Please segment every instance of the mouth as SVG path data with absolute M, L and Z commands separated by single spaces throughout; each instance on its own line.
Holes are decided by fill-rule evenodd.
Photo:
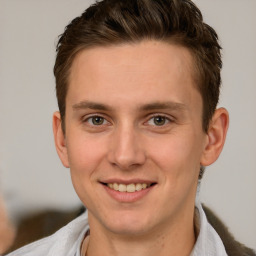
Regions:
M 101 183 L 105 186 L 106 186 L 111 189 L 119 192 L 126 193 L 126 192 L 131 193 L 137 192 L 143 190 L 144 190 L 153 186 L 157 184 L 155 183 L 132 183 L 128 184 L 118 183 Z
M 126 180 L 110 179 L 108 180 L 100 181 L 101 184 L 109 196 L 113 199 L 121 203 L 134 203 L 138 201 L 142 200 L 147 197 L 148 194 L 151 194 L 155 187 L 156 187 L 157 183 L 153 181 L 137 179 L 131 180 Z

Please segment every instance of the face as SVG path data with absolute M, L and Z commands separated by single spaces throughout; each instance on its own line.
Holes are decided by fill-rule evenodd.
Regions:
M 90 225 L 105 232 L 111 232 L 117 234 L 142 234 L 173 225 L 186 225 L 187 220 L 192 218 L 199 171 L 209 139 L 202 129 L 202 99 L 194 83 L 192 72 L 193 60 L 191 54 L 186 48 L 157 41 L 145 41 L 141 43 L 107 47 L 97 47 L 82 51 L 75 59 L 72 65 L 69 87 L 66 100 L 66 112 L 65 123 L 66 131 L 64 136 L 60 127 L 59 114 L 55 114 L 55 134 L 59 156 L 66 167 L 70 167 L 73 184 L 77 193 L 89 212 Z

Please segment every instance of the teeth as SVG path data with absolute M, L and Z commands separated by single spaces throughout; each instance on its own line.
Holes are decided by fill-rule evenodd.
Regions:
M 126 192 L 127 190 L 127 186 L 123 184 L 119 184 L 118 190 L 121 192 Z
M 116 190 L 120 189 L 119 188 L 119 185 L 116 183 L 113 184 L 113 189 Z
M 140 183 L 134 184 L 134 183 L 126 185 L 125 184 L 109 183 L 106 185 L 110 188 L 120 192 L 127 192 L 131 193 L 137 191 L 141 191 L 139 190 L 145 189 L 151 185 L 149 184 L 144 183 Z
M 135 184 L 130 184 L 126 186 L 126 191 L 129 192 L 135 192 L 136 191 Z
M 138 183 L 137 185 L 136 183 L 136 189 L 135 187 L 136 191 L 138 191 L 142 190 L 142 184 Z

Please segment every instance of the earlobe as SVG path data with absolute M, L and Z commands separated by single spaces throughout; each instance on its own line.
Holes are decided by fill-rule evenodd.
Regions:
M 64 135 L 61 123 L 62 122 L 61 117 L 59 112 L 55 112 L 53 115 L 53 129 L 55 144 L 56 149 L 60 159 L 63 165 L 67 168 L 69 168 L 69 164 L 67 151 L 65 135 Z
M 215 111 L 215 112 L 211 121 L 209 125 L 209 128 L 207 133 L 208 139 L 201 160 L 201 165 L 203 166 L 207 166 L 215 162 L 218 158 L 223 148 L 225 141 L 229 123 L 229 115 L 226 109 L 224 108 L 220 108 Z

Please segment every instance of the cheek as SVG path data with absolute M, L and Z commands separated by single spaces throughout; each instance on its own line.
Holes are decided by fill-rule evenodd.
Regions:
M 102 160 L 104 155 L 104 149 L 101 142 L 86 136 L 73 135 L 73 136 L 69 138 L 67 146 L 70 168 L 71 177 L 74 188 L 81 201 L 89 208 L 93 203 L 94 187 L 97 181 L 97 172 L 102 164 Z
M 102 140 L 93 138 L 89 136 L 77 135 L 78 136 L 73 136 L 69 138 L 67 145 L 68 154 L 70 167 L 72 173 L 78 176 L 91 176 L 101 162 L 104 155 L 105 149 L 104 149 Z
M 159 167 L 160 165 L 162 170 L 176 177 L 183 175 L 188 175 L 194 171 L 198 171 L 200 164 L 201 152 L 202 152 L 201 148 L 199 144 L 200 141 L 198 135 L 191 132 L 189 133 L 177 134 L 173 134 L 168 137 L 158 139 L 157 143 L 154 143 L 154 146 L 151 146 L 151 153 L 150 151 L 151 158 Z
M 163 189 L 165 194 L 169 195 L 169 200 L 173 201 L 173 204 L 187 201 L 188 200 L 193 201 L 194 193 L 195 195 L 197 185 L 200 166 L 200 151 L 197 147 L 198 140 L 193 136 L 185 136 L 177 137 L 179 136 L 166 139 L 166 140 L 161 143 L 159 143 L 152 154 L 152 159 L 158 167 L 162 173 L 161 178 L 161 182 L 163 185 Z

